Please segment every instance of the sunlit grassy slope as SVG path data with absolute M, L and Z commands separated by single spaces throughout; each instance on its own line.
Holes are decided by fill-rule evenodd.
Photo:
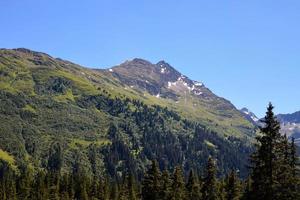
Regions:
M 1 122 L 0 133 L 0 158 L 14 166 L 15 159 L 20 160 L 24 159 L 35 167 L 45 167 L 49 148 L 54 142 L 59 142 L 63 145 L 65 161 L 63 170 L 68 170 L 75 157 L 80 151 L 81 159 L 87 163 L 89 162 L 88 152 L 92 146 L 100 148 L 111 145 L 111 140 L 106 136 L 110 123 L 126 123 L 126 116 L 115 116 L 102 109 L 96 108 L 96 104 L 86 105 L 84 99 L 102 95 L 110 100 L 116 98 L 125 100 L 127 98 L 140 101 L 147 105 L 158 105 L 162 107 L 166 107 L 180 115 L 184 119 L 198 123 L 207 129 L 213 131 L 226 140 L 230 137 L 238 138 L 246 145 L 251 145 L 254 126 L 246 121 L 235 108 L 222 109 L 223 101 L 207 102 L 191 95 L 176 101 L 170 98 L 159 98 L 149 93 L 127 85 L 106 70 L 96 70 L 85 68 L 70 62 L 54 58 L 46 54 L 31 51 L 26 49 L 11 50 L 1 49 L 0 54 L 0 118 Z M 181 122 L 171 121 L 165 126 L 175 134 L 185 131 Z M 205 140 L 204 144 L 209 148 L 218 149 L 212 142 Z M 132 149 L 132 141 L 124 134 L 123 140 Z M 142 149 L 140 147 L 131 151 L 135 157 Z M 129 108 L 134 112 L 137 108 L 130 104 Z M 137 134 L 135 138 L 141 138 Z M 136 134 L 141 133 L 139 129 Z M 106 168 L 101 164 L 102 169 Z

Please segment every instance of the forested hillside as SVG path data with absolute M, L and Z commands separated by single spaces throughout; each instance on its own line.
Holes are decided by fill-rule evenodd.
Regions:
M 247 179 L 240 179 L 238 176 L 239 171 L 233 169 L 224 176 L 218 178 L 218 168 L 216 164 L 221 159 L 215 159 L 210 156 L 207 160 L 206 166 L 202 168 L 202 173 L 191 169 L 188 175 L 185 174 L 181 165 L 177 165 L 174 170 L 170 171 L 166 166 L 162 173 L 159 165 L 156 160 L 153 160 L 151 165 L 142 175 L 141 181 L 136 175 L 136 168 L 132 168 L 128 167 L 125 173 L 121 176 L 109 177 L 110 176 L 99 177 L 87 172 L 79 160 L 76 160 L 71 172 L 62 172 L 63 153 L 59 145 L 53 146 L 49 155 L 48 162 L 46 168 L 34 171 L 27 165 L 20 167 L 18 172 L 9 163 L 2 160 L 0 163 L 0 198 L 4 200 L 17 199 L 31 199 L 36 200 L 53 199 L 70 200 L 68 199 L 93 200 L 140 200 L 165 200 L 169 199 L 176 200 L 271 200 L 275 199 L 282 200 L 290 199 L 295 200 L 300 199 L 299 188 L 300 190 L 299 163 L 296 152 L 296 147 L 294 141 L 289 142 L 287 138 L 279 133 L 280 127 L 274 116 L 272 104 L 270 105 L 264 121 L 265 126 L 260 129 L 260 134 L 257 138 L 257 146 L 255 150 L 251 155 L 250 173 Z M 110 127 L 110 136 L 116 135 L 117 131 L 116 127 Z M 199 166 L 192 166 L 196 169 Z
M 191 116 L 187 116 L 188 106 L 178 104 L 167 98 L 158 98 L 148 93 L 143 95 L 140 90 L 132 88 L 110 74 L 106 71 L 91 70 L 63 60 L 53 58 L 47 54 L 35 52 L 26 49 L 6 50 L 2 49 L 0 53 L 0 101 L 1 117 L 0 136 L 1 159 L 7 162 L 16 170 L 21 166 L 29 166 L 31 170 L 45 169 L 49 164 L 51 156 L 59 148 L 61 152 L 63 172 L 71 172 L 76 164 L 81 165 L 90 175 L 101 176 L 120 177 L 125 171 L 134 169 L 134 176 L 140 178 L 152 159 L 157 159 L 160 168 L 173 170 L 176 165 L 181 165 L 186 175 L 190 169 L 200 170 L 205 164 L 207 157 L 212 156 L 218 160 L 219 176 L 233 168 L 240 170 L 240 175 L 244 177 L 247 172 L 247 156 L 251 151 L 251 124 L 234 112 L 234 107 L 229 106 L 228 116 L 224 115 L 219 125 L 210 119 L 213 115 L 205 115 L 206 110 L 201 117 L 191 117 L 198 113 L 195 109 Z M 207 118 L 212 123 L 202 122 L 199 118 Z M 221 101 L 210 93 L 214 101 Z M 205 110 L 205 106 L 199 107 Z

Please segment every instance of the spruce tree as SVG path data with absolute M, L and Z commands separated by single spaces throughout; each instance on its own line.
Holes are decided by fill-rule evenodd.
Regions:
M 62 164 L 62 152 L 61 147 L 59 143 L 56 142 L 52 144 L 49 151 L 48 165 L 47 166 L 48 171 L 55 172 L 60 172 Z
M 180 166 L 177 166 L 174 171 L 172 179 L 172 187 L 171 196 L 171 200 L 184 200 L 186 199 L 186 195 L 185 184 L 182 170 Z
M 226 177 L 225 182 L 225 193 L 226 191 L 225 198 L 227 200 L 239 200 L 241 196 L 241 193 L 240 182 L 235 172 L 235 171 L 232 170 Z
M 275 171 L 278 167 L 278 163 L 276 157 L 277 150 L 277 146 L 280 140 L 280 132 L 279 134 L 280 127 L 279 122 L 275 118 L 273 111 L 274 106 L 270 103 L 267 109 L 266 115 L 263 121 L 264 125 L 260 129 L 260 135 L 256 137 L 258 143 L 256 152 L 253 153 L 251 157 L 252 167 L 252 171 L 251 178 L 253 181 L 253 186 L 252 191 L 255 199 L 260 200 L 270 200 L 274 198 L 275 194 L 274 194 L 276 186 L 275 175 Z
M 116 180 L 114 180 L 111 187 L 110 194 L 110 198 L 108 199 L 113 200 L 118 200 L 119 198 L 119 187 Z
M 270 103 L 267 109 L 266 115 L 263 121 L 263 125 L 260 129 L 260 134 L 257 138 L 257 147 L 256 151 L 252 154 L 251 159 L 251 178 L 253 182 L 251 191 L 252 195 L 251 199 L 260 200 L 269 200 L 294 199 L 293 186 L 295 182 L 292 175 L 293 171 L 291 164 L 292 157 L 290 152 L 291 152 L 288 141 L 286 137 L 280 134 L 280 124 L 277 120 L 273 112 L 273 105 Z
M 155 200 L 159 199 L 161 184 L 160 182 L 161 174 L 160 170 L 159 170 L 157 162 L 154 160 L 152 161 L 152 165 L 151 167 L 146 174 L 142 184 L 142 199 L 145 200 Z
M 297 155 L 297 151 L 295 142 L 295 138 L 292 138 L 292 140 L 290 144 L 290 163 L 289 163 L 292 170 L 292 173 L 293 177 L 296 177 L 300 174 L 297 174 L 297 167 L 299 160 Z
M 33 188 L 35 193 L 34 195 L 34 199 L 38 200 L 41 199 L 48 199 L 49 197 L 48 185 L 47 184 L 45 172 L 41 171 L 39 171 L 36 176 L 34 184 L 34 188 Z
M 252 181 L 250 177 L 250 175 L 243 184 L 243 194 L 241 199 L 244 200 L 248 200 L 253 199 L 252 196 Z
M 293 190 L 295 182 L 294 183 L 293 171 L 291 166 L 290 147 L 288 140 L 286 135 L 284 135 L 281 142 L 279 151 L 277 152 L 278 158 L 279 159 L 281 159 L 277 170 L 276 179 L 275 179 L 278 183 L 279 187 L 276 188 L 275 197 L 275 198 L 279 199 L 283 199 L 290 200 L 294 199 L 294 194 Z
M 0 160 L 0 199 L 6 200 L 6 199 L 10 200 L 14 200 L 17 199 L 16 188 L 16 177 L 14 171 L 10 168 L 9 164 L 5 162 Z
M 288 149 L 289 151 L 288 153 L 289 157 L 288 164 L 290 168 L 290 176 L 289 184 L 291 184 L 290 190 L 289 192 L 291 193 L 291 197 L 295 199 L 300 199 L 300 184 L 299 163 L 298 165 L 299 160 L 298 158 L 296 146 L 294 137 L 292 140 L 290 144 Z
M 131 172 L 129 172 L 126 176 L 125 180 L 124 185 L 127 191 L 128 197 L 129 199 L 133 200 L 137 200 L 138 198 L 136 186 L 135 179 Z
M 220 200 L 226 200 L 226 194 L 227 196 L 226 189 L 226 181 L 223 177 L 223 179 L 217 181 L 218 194 L 217 194 L 218 196 L 216 197 Z
M 59 189 L 60 183 L 60 173 L 62 165 L 62 152 L 60 144 L 56 142 L 54 142 L 51 146 L 49 150 L 49 154 L 47 166 L 48 171 L 47 176 L 47 178 L 49 186 L 49 198 L 52 199 L 59 199 L 60 197 L 60 192 L 59 194 L 60 188 Z
M 203 181 L 204 181 L 203 185 L 202 190 L 203 199 L 208 200 L 217 200 L 219 199 L 218 192 L 218 185 L 216 176 L 217 170 L 215 163 L 215 161 L 210 157 L 209 157 L 206 169 L 206 174 Z
M 187 192 L 187 196 L 189 200 L 199 200 L 201 199 L 200 186 L 198 180 L 198 179 L 194 173 L 193 170 L 191 170 L 189 176 L 188 181 L 186 185 Z
M 73 167 L 72 178 L 72 183 L 74 190 L 74 198 L 77 199 L 84 200 L 88 200 L 88 196 L 87 192 L 88 186 L 87 188 L 88 181 L 88 177 L 87 179 L 86 173 L 80 162 L 81 161 L 80 158 L 79 154 L 77 154 L 78 158 L 76 161 L 76 162 Z
M 160 199 L 163 200 L 169 200 L 171 195 L 171 182 L 169 172 L 166 170 L 164 170 L 162 174 L 161 179 Z
M 99 181 L 95 176 L 92 178 L 92 182 L 89 192 L 89 197 L 92 199 L 99 199 L 101 196 L 101 185 L 100 187 L 101 181 Z
M 24 164 L 24 165 L 22 164 L 20 171 L 20 176 L 18 176 L 17 181 L 17 189 L 18 199 L 27 200 L 31 199 L 31 194 L 33 183 L 33 175 L 32 171 L 28 166 Z

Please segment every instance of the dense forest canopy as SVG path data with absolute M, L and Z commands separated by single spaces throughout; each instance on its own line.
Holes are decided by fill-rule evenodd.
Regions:
M 75 161 L 71 172 L 63 173 L 62 168 L 62 151 L 59 143 L 52 144 L 49 154 L 46 168 L 35 171 L 30 165 L 25 165 L 17 169 L 2 159 L 0 163 L 0 196 L 2 200 L 15 199 L 78 199 L 82 200 L 95 199 L 105 200 L 112 199 L 128 199 L 157 200 L 161 199 L 188 200 L 217 200 L 221 199 L 236 200 L 240 199 L 251 200 L 300 199 L 299 189 L 300 185 L 299 162 L 294 141 L 289 142 L 286 136 L 280 135 L 279 130 L 280 126 L 272 112 L 273 107 L 270 103 L 264 122 L 257 139 L 257 147 L 250 157 L 251 163 L 249 176 L 245 179 L 239 179 L 239 171 L 232 167 L 231 171 L 225 176 L 218 176 L 217 159 L 209 156 L 205 166 L 191 165 L 189 175 L 185 174 L 181 164 L 172 169 L 165 165 L 161 165 L 154 159 L 146 172 L 138 173 L 138 167 L 134 165 L 131 157 L 125 159 L 129 163 L 124 166 L 124 174 L 117 176 L 113 162 L 114 156 L 122 156 L 118 154 L 114 155 L 116 148 L 123 148 L 124 144 L 118 140 L 119 136 L 117 127 L 112 124 L 109 129 L 109 136 L 117 141 L 107 150 L 108 154 L 106 162 L 111 164 L 112 171 L 107 174 L 96 174 L 98 169 L 95 159 L 95 148 L 90 151 L 93 167 L 93 173 L 89 173 L 85 168 L 79 157 Z M 122 152 L 127 152 L 125 147 Z M 160 168 L 165 168 L 162 172 Z

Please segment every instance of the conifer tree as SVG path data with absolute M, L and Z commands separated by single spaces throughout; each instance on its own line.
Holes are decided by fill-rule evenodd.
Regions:
M 194 173 L 193 170 L 191 170 L 189 176 L 188 181 L 186 185 L 187 192 L 187 196 L 189 200 L 199 200 L 201 199 L 200 186 L 198 180 L 198 179 Z
M 89 193 L 89 197 L 93 199 L 101 199 L 101 200 L 103 199 L 103 195 L 104 191 L 103 190 L 103 186 L 102 186 L 103 184 L 101 180 L 99 180 L 94 176 L 92 179 L 91 188 L 90 186 Z
M 60 171 L 62 164 L 62 152 L 61 147 L 59 143 L 56 142 L 52 144 L 49 151 L 48 166 L 47 164 L 48 171 L 55 172 L 60 172 Z
M 16 184 L 15 175 L 12 169 L 10 169 L 9 164 L 8 166 L 6 162 L 3 167 L 4 167 L 4 171 L 5 173 L 1 175 L 0 180 L 1 180 L 0 183 L 0 198 L 4 199 L 13 200 L 17 199 L 16 188 Z M 3 170 L 2 168 L 1 172 Z
M 123 193 L 127 195 L 124 195 L 129 199 L 133 200 L 137 200 L 138 198 L 136 186 L 135 179 L 131 172 L 129 172 L 125 177 L 125 179 L 123 183 L 123 191 L 124 189 Z
M 280 135 L 280 125 L 275 116 L 273 112 L 273 105 L 270 103 L 267 110 L 266 115 L 263 121 L 264 125 L 260 129 L 260 135 L 256 137 L 258 142 L 256 151 L 252 154 L 251 159 L 252 166 L 251 167 L 251 178 L 253 182 L 251 191 L 252 195 L 251 199 L 259 200 L 290 199 L 294 199 L 295 196 L 293 192 L 292 193 L 295 181 L 292 175 L 293 171 L 291 164 L 292 157 L 290 151 L 289 143 L 286 137 Z
M 206 169 L 206 174 L 204 178 L 204 182 L 203 184 L 202 191 L 203 199 L 208 200 L 217 200 L 219 199 L 218 192 L 218 186 L 216 177 L 217 169 L 215 163 L 215 161 L 210 157 L 209 157 Z
M 248 200 L 253 199 L 252 196 L 252 181 L 250 177 L 250 175 L 246 180 L 243 185 L 243 194 L 241 199 L 244 200 Z
M 47 179 L 49 186 L 49 198 L 52 199 L 58 199 L 60 198 L 59 189 L 60 191 L 59 185 L 60 187 L 60 173 L 62 165 L 62 153 L 60 144 L 56 142 L 54 142 L 51 146 L 49 150 L 49 156 L 47 166 L 48 173 L 47 174 Z
M 103 193 L 101 198 L 99 199 L 105 200 L 109 200 L 110 194 L 110 186 L 111 186 L 110 182 L 108 178 L 106 178 L 100 183 L 102 183 Z
M 164 170 L 161 177 L 161 188 L 160 193 L 161 191 L 160 198 L 162 200 L 169 200 L 171 195 L 171 182 L 169 172 L 166 170 Z
M 113 200 L 118 200 L 119 198 L 119 187 L 116 181 L 114 180 L 111 186 L 110 193 L 110 198 L 108 199 Z
M 276 186 L 275 187 L 276 182 L 274 181 L 275 175 L 275 171 L 278 166 L 276 155 L 276 148 L 280 139 L 280 132 L 279 134 L 280 127 L 279 122 L 275 118 L 273 111 L 274 106 L 270 103 L 267 110 L 266 115 L 263 121 L 264 126 L 260 128 L 261 135 L 257 137 L 258 144 L 256 152 L 252 154 L 251 160 L 252 164 L 252 171 L 251 178 L 253 181 L 253 186 L 252 191 L 255 199 L 260 200 L 270 200 L 274 198 L 275 194 L 274 194 Z
M 288 152 L 289 158 L 288 163 L 290 170 L 289 175 L 290 181 L 289 179 L 290 189 L 290 193 L 292 198 L 296 199 L 300 199 L 300 184 L 299 163 L 298 165 L 299 160 L 298 158 L 296 146 L 294 137 L 292 140 L 290 144 L 288 150 L 290 151 Z
M 73 178 L 72 182 L 74 189 L 74 198 L 77 199 L 84 200 L 88 200 L 87 187 L 88 178 L 87 178 L 85 170 L 83 169 L 79 159 L 77 159 L 75 164 L 74 165 L 72 174 L 72 178 Z M 78 158 L 80 158 L 79 154 L 78 156 L 77 154 Z
M 161 185 L 160 183 L 161 173 L 158 166 L 157 162 L 154 160 L 152 161 L 152 165 L 151 167 L 146 174 L 142 185 L 142 199 L 145 200 L 155 200 L 159 199 Z
M 2 160 L 0 160 L 0 199 L 2 199 L 4 200 L 12 198 L 12 199 L 16 199 L 17 195 L 16 194 L 16 182 L 15 178 L 16 178 L 13 172 L 8 163 Z
M 284 199 L 288 200 L 290 199 L 294 199 L 294 195 L 293 190 L 295 182 L 294 183 L 293 171 L 291 166 L 290 147 L 286 134 L 282 138 L 281 144 L 279 144 L 279 149 L 277 153 L 278 157 L 278 159 L 281 159 L 277 170 L 278 171 L 276 175 L 275 179 L 278 183 L 278 187 L 276 189 L 275 196 L 276 194 L 275 198 L 280 199 Z
M 17 197 L 16 188 L 14 176 L 11 175 L 9 179 L 8 178 L 6 184 L 7 186 L 6 191 L 6 195 L 7 199 L 12 200 L 17 200 Z
M 22 165 L 20 171 L 20 176 L 18 176 L 17 181 L 17 189 L 18 199 L 27 200 L 31 199 L 30 195 L 31 195 L 32 188 L 33 184 L 32 186 L 33 180 L 32 182 L 33 176 L 31 169 L 26 165 Z
M 217 190 L 218 188 L 217 193 L 218 196 L 216 197 L 220 200 L 226 200 L 226 193 L 227 195 L 226 190 L 226 181 L 223 177 L 223 179 L 217 181 Z
M 226 191 L 225 198 L 227 200 L 239 200 L 241 196 L 241 192 L 240 183 L 236 174 L 235 171 L 231 171 L 226 177 L 225 182 L 225 193 Z
M 180 166 L 176 166 L 174 171 L 172 179 L 172 187 L 171 196 L 171 200 L 184 200 L 186 199 L 186 195 L 185 184 L 182 170 Z
M 298 159 L 296 147 L 295 140 L 295 138 L 292 138 L 292 141 L 290 145 L 290 166 L 292 170 L 292 176 L 294 177 L 298 177 L 296 176 L 300 174 L 297 174 L 297 167 L 299 159 Z
M 34 186 L 33 188 L 35 193 L 33 197 L 33 198 L 37 200 L 42 199 L 48 199 L 49 197 L 48 191 L 48 187 L 46 179 L 46 176 L 44 172 L 43 171 L 39 171 L 36 177 L 34 182 Z

